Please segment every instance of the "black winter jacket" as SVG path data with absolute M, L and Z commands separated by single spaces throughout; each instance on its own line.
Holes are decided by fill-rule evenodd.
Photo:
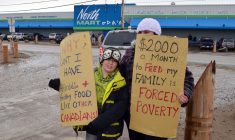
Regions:
M 124 121 L 123 123 L 124 118 L 123 117 L 128 107 L 128 93 L 126 84 L 125 80 L 121 75 L 118 71 L 113 80 L 108 84 L 103 98 L 101 111 L 99 113 L 98 117 L 88 124 L 87 132 L 93 134 L 97 135 L 97 140 L 112 140 L 116 139 L 122 135 L 123 127 Z

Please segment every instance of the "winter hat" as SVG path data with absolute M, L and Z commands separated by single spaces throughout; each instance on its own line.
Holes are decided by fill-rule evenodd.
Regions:
M 157 34 L 157 35 L 161 35 L 161 27 L 159 23 L 156 19 L 150 18 L 145 18 L 138 24 L 137 31 L 137 32 L 149 30 L 147 31 L 151 31 Z
M 111 58 L 118 62 L 118 65 L 120 63 L 121 59 L 121 54 L 119 50 L 115 48 L 108 48 L 104 50 L 103 55 L 101 55 L 100 60 L 100 64 L 102 64 L 104 60 L 110 59 Z

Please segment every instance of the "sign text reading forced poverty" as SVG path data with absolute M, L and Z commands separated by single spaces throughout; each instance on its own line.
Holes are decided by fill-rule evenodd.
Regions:
M 131 102 L 131 120 L 130 125 L 131 129 L 150 135 L 154 136 L 172 138 L 176 137 L 177 127 L 179 116 L 180 109 L 180 105 L 178 101 L 178 95 L 183 93 L 184 80 L 187 57 L 187 52 L 188 48 L 187 39 L 176 38 L 174 37 L 147 35 L 138 35 L 136 40 L 135 55 L 133 69 L 132 89 Z
M 90 37 L 89 33 L 74 33 L 63 40 L 60 45 L 61 49 L 60 58 L 60 99 L 61 117 L 60 115 L 62 126 L 86 125 L 95 118 L 96 118 L 98 114 L 97 109 L 97 105 L 95 88 L 95 84 L 93 68 L 92 63 L 92 53 L 91 48 Z

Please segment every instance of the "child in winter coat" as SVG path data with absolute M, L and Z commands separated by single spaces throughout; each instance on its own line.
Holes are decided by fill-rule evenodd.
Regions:
M 118 69 L 119 63 L 121 59 L 121 53 L 117 49 L 111 48 L 107 48 L 101 57 L 99 67 L 95 71 L 95 79 L 96 89 L 98 108 L 98 117 L 91 122 L 86 126 L 81 127 L 75 126 L 74 129 L 77 134 L 81 130 L 87 130 L 87 140 L 89 140 L 92 136 L 92 140 L 115 140 L 119 138 L 122 134 L 123 128 L 123 116 L 127 109 L 129 100 L 128 99 L 128 93 L 125 80 L 121 75 Z M 49 83 L 49 87 L 59 91 L 60 81 L 59 79 L 52 79 Z

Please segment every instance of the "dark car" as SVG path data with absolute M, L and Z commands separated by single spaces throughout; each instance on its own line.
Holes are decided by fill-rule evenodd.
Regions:
M 39 33 L 34 33 L 34 37 L 35 39 L 37 35 L 38 39 L 39 40 L 45 40 L 47 38 L 45 36 Z
M 214 40 L 210 37 L 201 37 L 200 40 L 200 49 L 213 49 L 214 45 Z
M 222 48 L 222 43 L 224 38 L 220 38 L 217 42 L 216 45 L 217 50 L 218 49 Z
M 57 34 L 55 37 L 55 41 L 57 44 L 61 44 L 60 43 L 64 38 L 64 36 L 60 34 Z
M 197 48 L 200 46 L 200 41 L 198 41 L 188 40 L 188 46 L 194 48 L 192 47 Z
M 35 37 L 34 39 L 34 34 L 32 33 L 28 33 L 28 34 L 24 36 L 24 40 L 27 41 L 34 41 Z

